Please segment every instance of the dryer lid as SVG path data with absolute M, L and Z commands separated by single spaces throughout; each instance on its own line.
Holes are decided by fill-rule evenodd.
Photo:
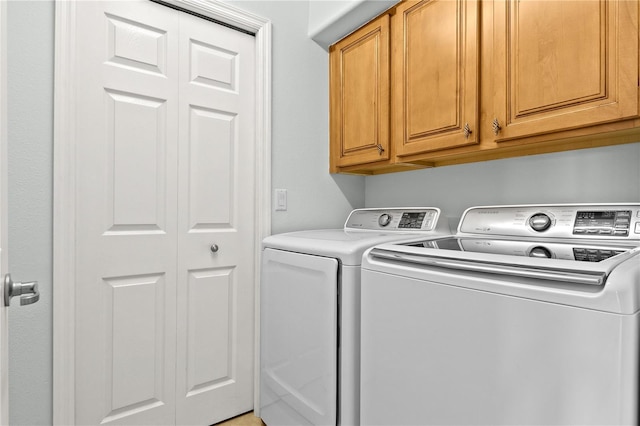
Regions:
M 447 218 L 442 216 L 440 209 L 433 207 L 395 207 L 393 208 L 370 208 L 353 210 L 347 219 L 343 229 L 308 230 L 279 234 L 268 237 L 263 240 L 263 248 L 274 248 L 289 251 L 335 258 L 339 259 L 345 265 L 360 265 L 364 251 L 372 246 L 394 241 L 406 240 L 412 238 L 431 236 L 435 237 L 451 234 Z

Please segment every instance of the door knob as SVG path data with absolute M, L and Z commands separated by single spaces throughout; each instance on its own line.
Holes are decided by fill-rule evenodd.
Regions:
M 11 278 L 10 274 L 6 274 L 4 280 L 4 302 L 5 306 L 10 306 L 10 301 L 13 296 L 22 296 L 20 299 L 20 305 L 27 305 L 32 304 L 38 301 L 40 296 L 37 281 L 20 283 L 22 282 L 13 282 Z

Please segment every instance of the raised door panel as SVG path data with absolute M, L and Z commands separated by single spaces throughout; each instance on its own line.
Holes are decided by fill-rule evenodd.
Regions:
M 193 105 L 189 105 L 189 114 L 188 123 L 190 136 L 186 143 L 189 149 L 188 170 L 189 180 L 188 191 L 188 205 L 189 225 L 191 230 L 214 231 L 218 229 L 234 227 L 233 197 L 235 196 L 234 179 L 238 152 L 233 148 L 237 137 L 237 113 L 217 110 Z M 211 138 L 215 135 L 215 143 Z
M 495 137 L 498 141 L 638 117 L 638 2 L 632 1 L 495 1 L 494 6 L 494 23 L 495 115 L 501 128 Z
M 189 273 L 186 290 L 187 296 L 187 327 L 186 347 L 182 349 L 187 353 L 186 368 L 187 397 L 193 396 L 216 387 L 233 384 L 235 373 L 235 362 L 233 362 L 233 346 L 229 343 L 234 340 L 234 332 L 233 315 L 236 308 L 234 305 L 237 282 L 234 275 L 234 268 L 218 268 L 214 269 L 192 271 Z
M 251 410 L 253 406 L 254 326 L 254 299 L 255 159 L 253 150 L 255 134 L 255 41 L 253 36 L 185 14 L 180 15 L 180 73 L 178 181 L 178 252 L 176 413 L 176 424 L 212 424 Z
M 392 22 L 392 106 L 393 110 L 392 125 L 393 142 L 398 156 L 403 156 L 469 145 L 477 143 L 478 90 L 478 5 L 476 1 L 425 0 L 402 3 L 397 9 Z
M 78 32 L 84 39 L 76 47 L 77 73 L 84 77 L 76 81 L 76 104 L 77 109 L 75 154 L 76 246 L 75 297 L 75 424 L 173 424 L 175 411 L 175 297 L 177 243 L 176 216 L 177 146 L 178 136 L 176 119 L 178 99 L 177 12 L 147 1 L 129 2 L 80 2 L 76 4 Z
M 103 278 L 101 283 L 95 286 L 96 293 L 105 301 L 107 308 L 105 314 L 104 328 L 96 330 L 105 340 L 103 358 L 110 361 L 106 363 L 105 378 L 106 398 L 108 411 L 101 423 L 109 423 L 124 419 L 128 422 L 133 422 L 130 415 L 163 407 L 167 396 L 163 388 L 167 382 L 172 383 L 172 376 L 167 377 L 167 371 L 164 367 L 166 359 L 164 350 L 165 336 L 168 330 L 164 320 L 166 313 L 164 306 L 168 303 L 166 292 L 167 286 L 165 274 L 150 274 L 145 275 Z M 174 373 L 172 368 L 168 374 Z
M 114 166 L 108 168 L 106 184 L 107 192 L 108 232 L 112 233 L 131 230 L 158 231 L 165 231 L 166 211 L 166 156 L 167 142 L 164 130 L 168 124 L 166 114 L 166 99 L 160 99 L 133 93 L 127 93 L 106 89 L 106 161 Z
M 389 138 L 389 15 L 383 15 L 333 46 L 330 53 L 331 131 L 331 156 L 332 168 L 375 162 L 390 159 Z

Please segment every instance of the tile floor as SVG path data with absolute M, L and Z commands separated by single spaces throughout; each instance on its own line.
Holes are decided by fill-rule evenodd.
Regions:
M 216 426 L 265 426 L 261 419 L 255 416 L 252 411 L 248 413 L 244 414 L 228 420 L 221 423 L 216 424 Z

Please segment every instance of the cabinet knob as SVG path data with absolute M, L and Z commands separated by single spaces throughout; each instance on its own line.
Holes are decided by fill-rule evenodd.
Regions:
M 216 244 L 212 244 L 210 247 L 210 251 L 213 253 L 217 253 L 219 249 L 219 246 Z
M 496 134 L 496 137 L 499 133 L 501 129 L 501 127 L 497 118 L 494 118 L 493 122 L 492 123 L 492 128 L 495 136 Z
M 468 139 L 472 133 L 472 131 L 468 123 L 466 123 L 463 129 L 463 133 L 465 138 Z
M 376 148 L 377 148 L 379 155 L 383 155 L 382 154 L 384 151 L 384 149 L 381 144 L 377 144 Z

